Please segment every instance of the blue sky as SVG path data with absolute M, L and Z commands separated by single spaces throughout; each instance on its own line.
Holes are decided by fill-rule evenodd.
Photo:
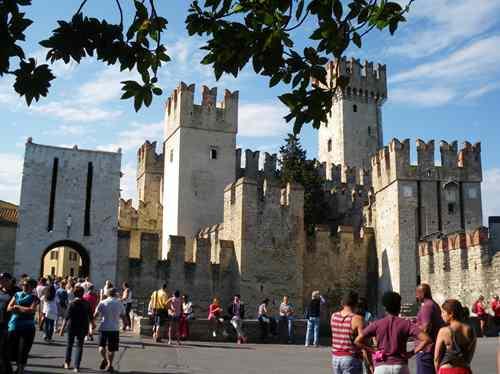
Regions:
M 161 141 L 163 132 L 164 101 L 179 82 L 196 83 L 198 102 L 202 85 L 218 86 L 220 96 L 225 88 L 240 91 L 240 114 L 238 146 L 276 153 L 290 127 L 282 120 L 285 110 L 276 97 L 288 88 L 283 86 L 268 88 L 267 79 L 257 76 L 249 68 L 237 78 L 225 77 L 216 83 L 210 68 L 198 64 L 204 52 L 198 50 L 203 40 L 188 37 L 183 25 L 189 2 L 185 0 L 159 1 L 159 12 L 168 18 L 169 26 L 164 36 L 172 61 L 161 70 L 159 77 L 164 90 L 164 96 L 147 109 L 135 114 L 130 101 L 119 101 L 121 82 L 135 73 L 124 73 L 90 59 L 79 65 L 57 64 L 53 67 L 58 78 L 52 88 L 50 96 L 29 108 L 13 91 L 9 78 L 0 78 L 0 107 L 3 131 L 0 140 L 0 199 L 18 202 L 25 140 L 30 136 L 37 143 L 94 149 L 115 150 L 121 147 L 124 153 L 122 168 L 125 174 L 122 187 L 124 197 L 135 197 L 136 148 L 146 139 Z M 409 21 L 400 28 L 395 36 L 374 32 L 366 39 L 362 50 L 352 48 L 347 55 L 387 64 L 389 83 L 389 98 L 383 108 L 384 140 L 386 144 L 394 137 L 415 139 L 458 140 L 481 141 L 485 181 L 483 185 L 485 215 L 500 215 L 500 150 L 498 146 L 500 131 L 497 121 L 500 116 L 500 20 L 500 0 L 416 0 L 409 16 Z M 26 9 L 27 15 L 35 21 L 28 33 L 25 50 L 40 60 L 46 54 L 36 41 L 49 35 L 59 19 L 68 19 L 78 6 L 78 2 L 65 0 L 35 1 L 33 6 Z M 84 10 L 86 14 L 119 19 L 112 2 L 89 0 Z M 317 132 L 307 127 L 302 131 L 302 139 L 310 157 L 315 157 L 317 152 Z M 311 30 L 307 25 L 295 34 L 300 45 L 305 41 Z

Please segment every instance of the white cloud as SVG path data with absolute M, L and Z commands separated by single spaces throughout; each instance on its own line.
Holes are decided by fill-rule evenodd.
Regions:
M 153 141 L 162 138 L 163 132 L 163 122 L 160 122 L 144 124 L 133 122 L 128 129 L 123 131 L 118 134 L 116 143 L 98 146 L 97 149 L 107 151 L 115 151 L 120 147 L 124 152 L 136 149 L 147 140 Z
M 20 155 L 9 153 L 0 153 L 0 199 L 8 201 L 17 204 L 19 203 L 19 199 L 21 187 L 23 160 Z
M 464 99 L 475 99 L 497 90 L 500 89 L 500 83 L 496 82 L 498 83 L 494 83 L 486 84 L 482 86 L 467 93 L 464 97 Z
M 500 11 L 500 2 L 496 0 L 418 0 L 413 5 L 408 16 L 409 22 L 408 26 L 400 31 L 404 41 L 390 48 L 388 52 L 415 58 L 420 58 L 428 56 L 451 47 L 455 47 L 464 41 L 484 33 L 493 28 L 498 21 L 498 15 Z
M 397 88 L 390 91 L 390 101 L 400 103 L 411 104 L 419 106 L 430 107 L 440 106 L 448 103 L 456 96 L 456 92 L 452 89 L 443 87 L 431 87 L 424 89 L 420 87 L 405 87 L 403 88 Z
M 289 129 L 283 117 L 286 115 L 286 108 L 279 103 L 264 102 L 266 103 L 250 103 L 239 105 L 239 115 L 238 122 L 239 126 L 238 131 L 238 135 L 245 137 L 260 137 L 285 135 Z
M 412 69 L 396 74 L 390 81 L 390 83 L 395 83 L 407 81 L 418 80 L 442 79 L 452 81 L 459 78 L 463 80 L 470 80 L 479 77 L 483 77 L 490 73 L 500 71 L 500 66 L 498 62 L 500 59 L 500 36 L 497 35 L 477 41 L 437 61 L 421 64 Z
M 411 69 L 397 73 L 389 81 L 391 88 L 389 97 L 396 102 L 404 102 L 421 106 L 438 106 L 446 104 L 456 99 L 470 100 L 484 95 L 500 88 L 498 77 L 500 73 L 500 47 L 500 35 L 495 35 L 474 42 L 456 51 L 437 60 L 420 64 Z
M 121 194 L 120 194 L 122 198 L 126 200 L 129 199 L 133 199 L 134 206 L 137 202 L 138 198 L 137 184 L 136 177 L 136 165 L 133 163 L 126 163 L 122 169 L 122 177 L 120 181 Z
M 122 115 L 122 111 L 112 110 L 108 110 L 97 107 L 86 106 L 75 103 L 70 103 L 63 101 L 53 101 L 45 104 L 38 104 L 31 107 L 31 111 L 38 113 L 58 118 L 68 122 L 91 122 L 107 120 L 114 120 Z
M 120 82 L 127 80 L 136 80 L 140 79 L 139 74 L 135 72 L 124 71 L 122 72 L 116 67 L 108 67 L 98 73 L 95 80 L 83 84 L 78 91 L 77 100 L 78 102 L 88 104 L 99 104 L 111 101 L 117 99 L 121 96 L 122 92 L 121 90 L 122 86 Z
M 500 192 L 500 168 L 493 168 L 484 171 L 482 188 L 483 200 L 483 209 L 484 221 L 487 222 L 488 217 L 493 216 L 500 216 L 500 198 L 499 200 Z

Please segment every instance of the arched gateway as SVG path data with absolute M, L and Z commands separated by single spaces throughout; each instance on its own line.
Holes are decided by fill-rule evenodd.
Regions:
M 61 240 L 50 245 L 43 253 L 41 259 L 41 267 L 40 276 L 45 276 L 49 275 L 56 276 L 72 276 L 85 277 L 90 276 L 90 258 L 87 250 L 79 243 L 69 240 Z
M 88 275 L 96 285 L 101 286 L 106 279 L 115 280 L 117 269 L 117 235 L 121 156 L 119 153 L 62 148 L 35 144 L 28 140 L 26 146 L 19 213 L 19 222 L 16 238 L 15 263 L 15 272 L 17 276 L 24 273 L 37 278 L 41 274 L 47 275 L 55 271 L 51 265 L 48 270 L 44 269 L 44 260 L 50 252 L 53 262 L 58 257 L 56 248 L 64 253 L 65 248 L 76 265 L 68 267 L 67 275 Z

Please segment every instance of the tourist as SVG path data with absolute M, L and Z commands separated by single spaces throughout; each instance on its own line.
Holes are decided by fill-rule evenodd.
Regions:
M 12 276 L 8 273 L 1 273 L 0 276 L 0 373 L 11 374 L 12 372 L 9 355 L 9 346 L 7 342 L 8 334 L 7 328 L 10 317 L 10 312 L 7 311 L 7 307 L 14 294 L 13 289 Z
M 64 336 L 65 327 L 68 327 L 68 332 L 66 352 L 64 366 L 65 369 L 70 369 L 71 365 L 73 347 L 76 339 L 76 346 L 74 360 L 74 371 L 79 372 L 82 358 L 84 341 L 89 331 L 90 322 L 93 318 L 91 308 L 89 303 L 83 299 L 84 291 L 83 287 L 76 286 L 74 292 L 75 299 L 69 304 L 64 320 L 63 324 L 60 330 L 60 336 Z
M 286 333 L 286 342 L 289 344 L 293 344 L 294 340 L 294 310 L 293 306 L 289 303 L 289 296 L 285 295 L 279 309 L 280 321 L 280 325 L 284 326 Z
M 368 303 L 366 299 L 361 297 L 360 296 L 359 301 L 356 309 L 356 313 L 363 317 L 365 324 L 369 324 L 375 320 L 374 316 L 373 315 L 368 309 Z
M 88 289 L 88 291 L 84 294 L 82 298 L 89 304 L 91 316 L 92 316 L 93 316 L 97 307 L 99 301 L 99 297 L 97 293 L 93 284 L 91 284 Z M 94 341 L 93 337 L 94 331 L 96 327 L 94 318 L 92 317 L 91 317 L 89 323 L 88 334 L 87 339 L 91 341 Z
M 189 335 L 189 320 L 194 319 L 193 306 L 192 302 L 189 299 L 188 295 L 184 294 L 182 297 L 182 312 L 181 317 L 179 323 L 179 327 L 180 335 L 181 339 L 187 339 Z
M 330 322 L 332 338 L 332 366 L 334 374 L 363 374 L 363 355 L 361 350 L 353 343 L 353 337 L 360 335 L 364 326 L 364 322 L 363 317 L 354 313 L 354 311 L 358 304 L 358 293 L 350 291 L 343 296 L 341 301 L 342 309 L 338 312 L 332 314 Z
M 45 293 L 47 289 L 47 280 L 45 277 L 41 277 L 39 280 L 35 290 L 35 293 L 39 301 L 41 301 L 42 297 Z M 43 331 L 44 316 L 43 311 L 43 302 L 39 302 L 38 306 L 37 315 L 37 319 L 38 327 L 40 331 Z
M 161 342 L 161 329 L 164 325 L 168 318 L 168 312 L 169 298 L 167 292 L 167 284 L 163 284 L 162 288 L 153 292 L 150 298 L 148 309 L 148 313 L 152 316 L 153 322 L 153 340 L 156 342 Z
M 274 337 L 276 334 L 276 322 L 274 318 L 270 316 L 270 314 L 268 311 L 269 299 L 266 297 L 258 307 L 258 319 L 260 327 L 261 333 L 260 338 L 261 342 L 265 342 L 267 340 L 269 331 Z
M 75 297 L 74 294 L 74 290 L 75 284 L 74 280 L 70 277 L 69 276 L 66 282 L 66 290 L 68 298 L 68 304 L 73 301 Z
M 98 304 L 94 316 L 95 319 L 99 314 L 101 317 L 101 322 L 99 328 L 100 333 L 99 346 L 99 352 L 103 358 L 99 368 L 113 373 L 113 363 L 114 355 L 119 349 L 119 344 L 120 322 L 125 312 L 122 302 L 117 297 L 118 291 L 113 288 L 109 288 L 105 299 Z
M 320 325 L 321 305 L 325 303 L 324 299 L 318 290 L 312 292 L 311 300 L 307 309 L 306 313 L 307 325 L 305 345 L 307 347 L 309 347 L 311 343 L 311 339 L 313 344 L 315 348 L 319 346 L 319 329 Z
M 494 322 L 497 328 L 500 328 L 500 300 L 499 295 L 495 295 L 491 302 L 491 307 L 493 314 L 494 318 Z
M 245 305 L 241 301 L 240 295 L 236 294 L 233 298 L 232 302 L 228 308 L 228 313 L 230 317 L 230 323 L 234 328 L 237 334 L 237 343 L 239 344 L 246 343 L 247 339 L 243 330 L 242 326 L 242 322 L 244 318 L 245 314 Z
M 470 366 L 476 347 L 476 338 L 473 329 L 469 325 L 462 322 L 462 308 L 461 304 L 458 300 L 448 299 L 442 306 L 442 317 L 447 326 L 440 329 L 437 338 L 434 357 L 436 373 L 443 374 L 472 374 Z
M 420 330 L 428 334 L 432 342 L 423 349 L 416 354 L 416 360 L 417 374 L 435 374 L 434 361 L 434 346 L 439 330 L 444 324 L 439 306 L 432 298 L 431 287 L 427 284 L 422 284 L 416 288 L 416 298 L 421 303 L 417 318 L 417 324 Z
M 386 313 L 385 317 L 370 324 L 359 334 L 355 340 L 355 344 L 362 349 L 372 352 L 375 369 L 374 374 L 409 374 L 408 359 L 416 353 L 420 352 L 430 345 L 432 341 L 428 334 L 422 331 L 414 324 L 410 321 L 399 317 L 401 309 L 401 296 L 395 292 L 386 292 L 382 298 L 382 303 L 385 309 Z M 419 339 L 417 344 L 412 352 L 407 352 L 407 343 L 410 338 Z M 368 338 L 376 338 L 377 343 L 375 349 L 367 345 Z
M 108 294 L 108 291 L 113 288 L 113 285 L 111 281 L 110 280 L 106 280 L 103 289 L 101 289 L 100 294 L 100 301 L 102 301 L 106 299 Z
M 81 284 L 81 286 L 84 290 L 84 294 L 88 292 L 90 287 L 94 285 L 90 282 L 90 278 L 88 277 L 87 276 Z
M 132 309 L 132 291 L 129 286 L 127 282 L 122 283 L 122 295 L 121 299 L 123 303 L 125 310 L 125 315 L 123 321 L 123 331 L 125 331 L 130 330 L 132 325 L 131 322 L 130 314 Z
M 68 294 L 66 290 L 66 282 L 65 280 L 61 280 L 60 282 L 59 280 L 59 286 L 56 291 L 56 297 L 57 305 L 58 313 L 57 311 L 58 316 L 58 320 L 56 320 L 56 330 L 59 321 L 59 317 L 64 318 L 65 317 L 68 304 Z
M 17 364 L 17 374 L 23 374 L 34 339 L 35 335 L 35 316 L 39 302 L 39 298 L 33 294 L 36 286 L 36 281 L 26 277 L 21 284 L 22 291 L 16 293 L 8 304 L 7 311 L 12 314 L 8 324 L 8 347 L 13 351 L 13 357 Z
M 171 345 L 172 343 L 172 335 L 175 335 L 177 340 L 177 344 L 180 345 L 180 335 L 179 324 L 182 312 L 182 300 L 180 296 L 180 291 L 176 290 L 173 296 L 168 301 L 169 326 L 168 329 L 168 344 Z
M 217 332 L 222 331 L 223 336 L 227 337 L 227 332 L 225 331 L 224 326 L 223 310 L 220 304 L 219 298 L 215 297 L 212 302 L 209 306 L 209 310 L 208 319 L 210 322 L 212 335 L 215 339 L 217 336 Z
M 485 333 L 485 329 L 488 319 L 488 314 L 486 311 L 485 299 L 483 295 L 480 295 L 480 296 L 473 305 L 472 308 L 472 312 L 475 313 L 479 321 L 480 327 L 480 336 L 483 337 Z
M 51 343 L 55 327 L 55 324 L 58 318 L 58 309 L 56 296 L 56 292 L 55 288 L 53 284 L 49 284 L 47 290 L 41 299 L 43 304 L 44 324 L 44 340 Z

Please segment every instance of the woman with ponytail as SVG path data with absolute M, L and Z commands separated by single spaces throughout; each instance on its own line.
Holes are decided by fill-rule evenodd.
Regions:
M 434 358 L 436 373 L 441 374 L 472 374 L 470 366 L 476 347 L 476 337 L 472 328 L 467 324 L 463 322 L 464 312 L 461 304 L 458 300 L 448 299 L 442 306 L 442 317 L 447 326 L 440 329 L 436 343 Z

